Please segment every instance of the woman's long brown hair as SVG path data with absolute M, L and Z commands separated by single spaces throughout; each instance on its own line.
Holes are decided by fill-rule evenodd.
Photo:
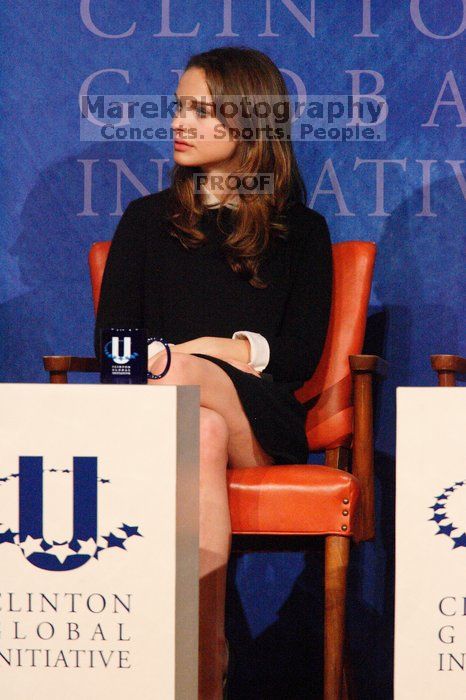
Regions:
M 223 243 L 227 259 L 232 270 L 248 280 L 253 287 L 263 288 L 268 286 L 257 274 L 262 255 L 275 237 L 287 238 L 287 230 L 285 212 L 295 202 L 305 203 L 308 195 L 295 158 L 291 139 L 262 139 L 254 141 L 239 139 L 236 154 L 241 165 L 233 171 L 237 175 L 255 175 L 259 173 L 273 173 L 273 192 L 259 194 L 238 192 L 239 200 L 237 210 L 232 210 L 233 224 Z M 204 70 L 205 80 L 215 104 L 221 103 L 223 95 L 247 95 L 253 105 L 255 95 L 278 96 L 288 96 L 286 85 L 280 72 L 272 60 L 262 52 L 245 47 L 234 46 L 217 48 L 192 56 L 185 67 L 185 71 L 194 67 Z M 166 215 L 172 226 L 171 235 L 176 236 L 186 248 L 198 247 L 205 239 L 205 234 L 196 227 L 205 210 L 201 195 L 194 191 L 194 174 L 199 173 L 199 168 L 175 164 L 171 173 L 171 201 Z M 244 123 L 217 113 L 217 118 L 227 127 L 244 127 Z M 217 210 L 217 223 L 221 226 L 220 219 L 223 206 Z

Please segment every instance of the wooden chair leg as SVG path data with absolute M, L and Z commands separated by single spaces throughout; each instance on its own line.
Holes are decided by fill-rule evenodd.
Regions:
M 68 383 L 68 375 L 66 371 L 50 371 L 49 374 L 50 379 L 50 383 L 55 383 L 59 384 Z
M 348 537 L 336 535 L 328 535 L 325 540 L 325 611 L 324 634 L 324 700 L 342 700 L 343 656 L 345 625 L 346 577 L 349 559 L 350 541 Z
M 355 680 L 349 652 L 349 646 L 347 642 L 347 636 L 345 633 L 344 640 L 343 665 L 342 690 L 342 700 L 357 700 L 357 693 Z

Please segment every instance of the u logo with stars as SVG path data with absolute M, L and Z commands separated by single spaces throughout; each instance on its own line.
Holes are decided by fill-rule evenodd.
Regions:
M 453 544 L 452 549 L 466 548 L 466 480 L 462 481 L 458 481 L 443 490 L 441 494 L 435 497 L 435 503 L 429 507 L 434 513 L 428 520 L 434 522 L 438 528 L 435 535 L 443 535 L 449 538 Z
M 30 564 L 48 571 L 62 571 L 76 569 L 92 559 L 98 560 L 100 554 L 114 547 L 125 551 L 132 538 L 143 537 L 138 525 L 121 522 L 104 534 L 98 533 L 97 516 L 98 495 L 100 488 L 111 488 L 111 480 L 98 476 L 97 457 L 73 457 L 73 468 L 43 468 L 43 458 L 39 456 L 20 456 L 19 461 L 19 472 L 0 476 L 0 520 L 9 522 L 0 522 L 0 545 L 7 544 L 17 546 Z M 72 479 L 73 533 L 71 538 L 65 541 L 44 537 L 44 479 L 46 475 L 48 480 Z

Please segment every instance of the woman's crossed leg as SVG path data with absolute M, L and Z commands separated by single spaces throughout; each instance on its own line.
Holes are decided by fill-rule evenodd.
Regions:
M 231 528 L 226 479 L 226 466 L 241 467 L 273 464 L 273 460 L 262 448 L 255 437 L 232 380 L 218 365 L 206 359 L 183 353 L 172 352 L 170 371 L 159 380 L 148 380 L 150 384 L 200 385 L 200 457 L 199 588 L 199 700 L 219 700 L 222 696 L 222 676 L 226 666 L 225 645 L 225 601 L 227 566 L 231 547 Z M 161 373 L 165 365 L 165 357 L 158 356 L 150 366 L 152 373 Z
M 224 418 L 228 429 L 228 466 L 235 467 L 254 466 L 273 463 L 271 457 L 262 449 L 255 436 L 233 383 L 228 374 L 218 365 L 206 359 L 184 353 L 173 351 L 171 357 L 171 364 L 168 373 L 159 380 L 147 380 L 152 384 L 172 384 L 183 385 L 196 384 L 200 386 L 200 405 L 218 413 Z M 166 363 L 165 353 L 157 357 L 150 366 L 152 373 L 159 373 L 163 371 Z

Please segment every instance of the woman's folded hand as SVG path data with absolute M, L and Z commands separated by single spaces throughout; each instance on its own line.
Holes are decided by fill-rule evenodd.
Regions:
M 249 341 L 241 339 L 235 339 L 212 337 L 200 337 L 174 346 L 174 352 L 199 353 L 216 357 L 245 372 L 253 374 L 256 376 L 261 377 L 260 373 L 245 362 L 231 357 L 228 353 L 239 352 L 249 356 Z
M 200 337 L 185 342 L 173 345 L 171 349 L 174 354 L 178 352 L 189 354 L 198 353 L 212 356 L 221 359 L 235 367 L 245 372 L 261 377 L 261 373 L 256 370 L 246 362 L 236 359 L 231 358 L 228 353 L 235 350 L 238 352 L 242 343 L 247 343 L 247 347 L 249 347 L 248 341 L 237 339 L 233 339 L 210 337 Z M 165 349 L 150 358 L 149 365 L 153 365 L 160 355 L 165 355 Z M 242 347 L 240 351 L 245 351 Z M 247 350 L 246 355 L 250 354 Z

